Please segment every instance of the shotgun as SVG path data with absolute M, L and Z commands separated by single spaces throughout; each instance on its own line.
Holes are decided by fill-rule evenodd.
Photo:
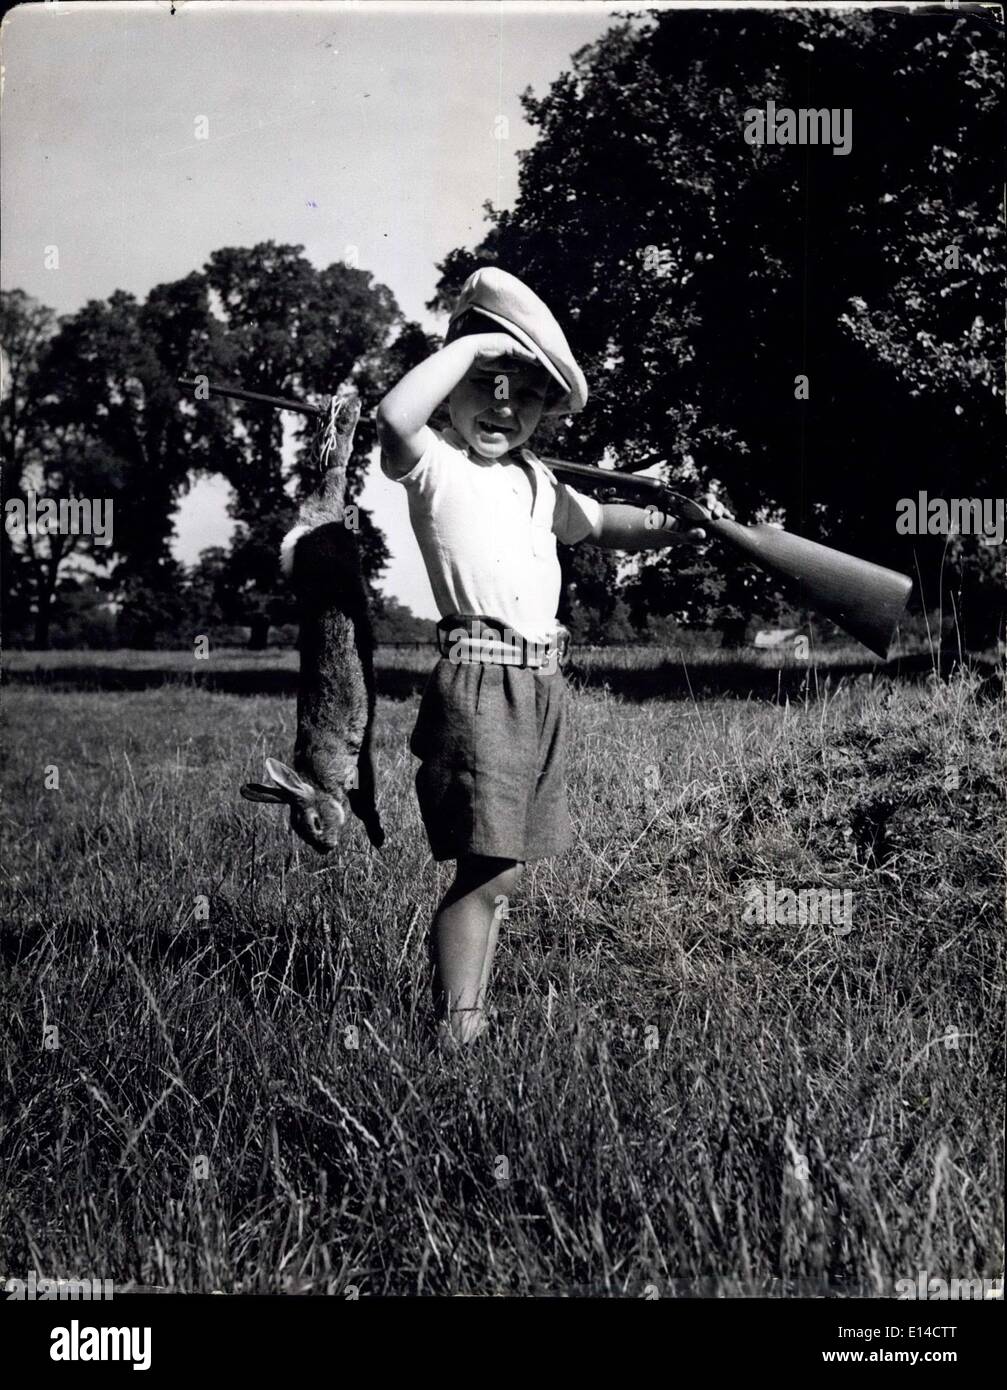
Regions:
M 880 657 L 886 659 L 897 625 L 908 602 L 913 582 L 908 576 L 791 533 L 771 524 L 742 525 L 730 518 L 713 518 L 699 503 L 671 489 L 659 479 L 641 477 L 621 470 L 602 469 L 543 456 L 541 461 L 556 472 L 631 494 L 665 510 L 677 511 L 691 525 L 700 527 L 773 577 L 800 603 L 831 619 Z
M 620 470 L 605 469 L 544 456 L 540 461 L 557 473 L 620 492 L 643 503 L 675 511 L 775 578 L 800 603 L 829 618 L 881 658 L 886 659 L 898 623 L 908 602 L 913 582 L 908 576 L 767 524 L 742 525 L 730 518 L 713 518 L 700 504 L 668 487 L 663 481 Z M 208 393 L 311 416 L 320 415 L 320 408 L 309 403 L 208 384 L 204 378 L 201 384 Z M 178 385 L 188 389 L 197 389 L 197 381 L 178 377 Z

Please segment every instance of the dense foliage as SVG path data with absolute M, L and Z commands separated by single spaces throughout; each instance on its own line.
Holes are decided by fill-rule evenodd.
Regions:
M 593 388 L 588 409 L 565 423 L 554 446 L 569 457 L 594 461 L 607 449 L 627 464 L 659 451 L 679 484 L 721 483 L 743 519 L 769 514 L 798 531 L 919 576 L 926 605 L 937 606 L 940 569 L 978 643 L 988 642 L 1003 592 L 1004 549 L 991 560 L 973 541 L 945 558 L 945 538 L 896 535 L 895 501 L 918 494 L 991 497 L 1001 488 L 1003 457 L 1003 37 L 991 14 L 757 11 L 664 12 L 623 22 L 580 52 L 543 98 L 526 92 L 522 105 L 538 139 L 521 157 L 520 195 L 512 211 L 487 210 L 492 227 L 479 245 L 447 255 L 434 305 L 447 308 L 464 277 L 478 264 L 499 263 L 536 287 L 561 317 Z M 572 593 L 628 597 L 636 615 L 679 610 L 694 622 L 770 609 L 771 595 L 751 571 L 719 564 L 701 587 L 673 553 L 654 560 L 623 590 L 611 583 L 612 559 L 577 550 L 568 557 Z M 845 156 L 825 146 L 746 143 L 745 112 L 775 106 L 848 111 L 853 143 Z

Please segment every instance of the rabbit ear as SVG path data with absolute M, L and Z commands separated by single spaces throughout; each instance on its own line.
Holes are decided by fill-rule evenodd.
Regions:
M 269 777 L 292 798 L 299 800 L 313 799 L 315 795 L 315 788 L 307 782 L 293 769 L 283 763 L 271 758 L 267 758 L 265 766 Z
M 271 786 L 261 783 L 244 783 L 240 789 L 240 795 L 250 801 L 280 804 L 287 802 L 287 796 L 276 786 Z

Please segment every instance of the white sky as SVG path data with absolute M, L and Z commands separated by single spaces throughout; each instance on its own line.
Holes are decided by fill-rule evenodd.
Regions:
M 405 315 L 440 328 L 422 306 L 435 290 L 436 264 L 454 246 L 475 244 L 485 230 L 482 205 L 511 206 L 517 193 L 517 152 L 535 138 L 522 119 L 517 96 L 528 84 L 541 96 L 575 50 L 610 28 L 615 3 L 375 3 L 177 3 L 84 3 L 56 2 L 16 6 L 3 20 L 0 203 L 3 234 L 0 279 L 5 289 L 21 288 L 62 314 L 123 288 L 142 299 L 152 286 L 199 269 L 214 249 L 268 240 L 303 245 L 310 261 L 323 267 L 359 247 L 359 264 L 392 289 Z M 394 556 L 383 587 L 426 617 L 437 613 L 408 522 L 404 492 L 372 466 L 362 500 L 373 511 Z M 223 479 L 201 481 L 183 500 L 176 521 L 176 554 L 188 563 L 207 545 L 225 543 L 230 530 Z M 501 113 L 509 119 L 509 140 L 494 139 L 494 122 Z M 45 247 L 59 248 L 59 269 L 45 269 Z M 208 121 L 208 139 L 195 139 L 199 117 Z

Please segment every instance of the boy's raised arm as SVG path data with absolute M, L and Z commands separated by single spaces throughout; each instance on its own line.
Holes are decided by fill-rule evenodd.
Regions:
M 535 357 L 509 334 L 501 332 L 464 336 L 440 349 L 408 372 L 381 401 L 376 411 L 376 423 L 381 449 L 395 475 L 404 475 L 419 461 L 430 442 L 428 421 L 434 411 L 464 377 L 476 360 L 491 361 L 510 359 L 537 361 Z

